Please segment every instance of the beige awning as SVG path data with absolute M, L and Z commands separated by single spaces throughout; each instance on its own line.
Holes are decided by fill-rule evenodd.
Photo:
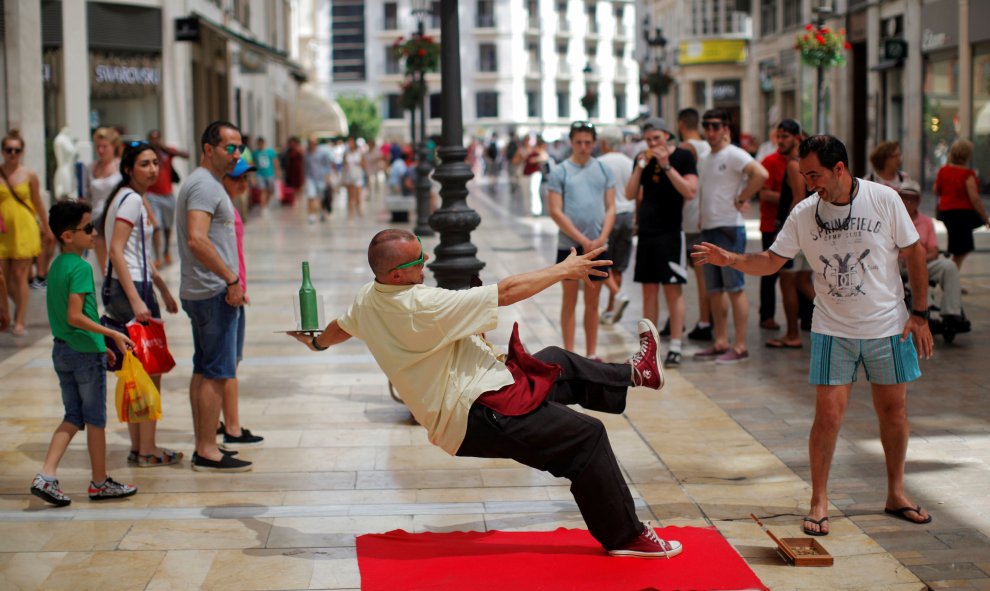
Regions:
M 292 134 L 304 138 L 312 136 L 323 137 L 345 136 L 348 132 L 348 126 L 345 114 L 337 103 L 317 94 L 313 89 L 306 85 L 298 89 L 294 107 Z

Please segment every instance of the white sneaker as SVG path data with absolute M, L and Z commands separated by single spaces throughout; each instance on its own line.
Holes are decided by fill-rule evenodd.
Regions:
M 629 296 L 621 292 L 615 296 L 613 319 L 612 323 L 614 324 L 619 322 L 625 310 L 628 306 L 630 302 Z
M 599 324 L 604 325 L 610 325 L 614 324 L 614 319 L 612 311 L 604 311 L 600 316 Z

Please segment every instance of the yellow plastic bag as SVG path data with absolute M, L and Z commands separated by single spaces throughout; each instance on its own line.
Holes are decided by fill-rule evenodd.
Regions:
M 159 420 L 162 415 L 161 399 L 159 391 L 139 361 L 131 351 L 127 351 L 120 371 L 115 372 L 117 376 L 116 397 L 115 404 L 119 421 L 123 422 L 136 423 Z

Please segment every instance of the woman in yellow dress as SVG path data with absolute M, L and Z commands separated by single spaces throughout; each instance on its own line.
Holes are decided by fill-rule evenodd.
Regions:
M 3 162 L 0 166 L 0 213 L 5 229 L 0 235 L 0 267 L 5 278 L 7 291 L 14 303 L 14 314 L 12 332 L 13 336 L 23 336 L 27 333 L 25 323 L 29 293 L 28 277 L 33 259 L 41 254 L 42 240 L 48 245 L 53 245 L 55 239 L 48 225 L 47 212 L 41 199 L 38 176 L 22 165 L 21 161 L 25 144 L 18 131 L 12 128 L 2 139 L 2 150 Z

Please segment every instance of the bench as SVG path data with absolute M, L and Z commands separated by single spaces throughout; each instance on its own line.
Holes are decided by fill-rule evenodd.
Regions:
M 408 223 L 410 218 L 410 212 L 414 211 L 416 206 L 416 201 L 414 196 L 409 196 L 390 194 L 385 196 L 385 207 L 391 214 L 391 223 Z

